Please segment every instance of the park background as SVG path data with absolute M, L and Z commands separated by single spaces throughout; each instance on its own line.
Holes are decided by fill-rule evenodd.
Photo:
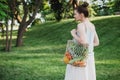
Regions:
M 68 39 L 72 39 L 72 35 L 71 37 L 70 32 L 74 27 L 75 29 L 78 22 L 75 21 L 73 17 L 73 8 L 83 3 L 82 1 L 87 1 L 90 5 L 88 9 L 89 9 L 90 13 L 90 19 L 92 23 L 96 26 L 96 30 L 100 39 L 100 45 L 97 47 L 95 47 L 95 60 L 96 68 L 97 80 L 120 80 L 120 44 L 119 46 L 120 40 L 120 0 L 0 0 L 0 80 L 64 80 L 66 65 L 63 61 L 64 51 L 65 53 L 66 44 Z

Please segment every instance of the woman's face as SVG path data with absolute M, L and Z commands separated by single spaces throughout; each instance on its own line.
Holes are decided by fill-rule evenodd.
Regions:
M 74 17 L 76 21 L 81 21 L 82 18 L 82 14 L 80 14 L 76 11 L 78 10 L 74 10 Z

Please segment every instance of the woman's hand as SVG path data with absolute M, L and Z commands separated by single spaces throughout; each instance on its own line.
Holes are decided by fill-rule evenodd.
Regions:
M 76 29 L 72 29 L 71 32 L 71 34 L 74 38 L 74 34 L 75 36 L 77 31 L 76 30 Z

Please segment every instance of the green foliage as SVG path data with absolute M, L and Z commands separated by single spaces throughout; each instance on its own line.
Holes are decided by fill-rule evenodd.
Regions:
M 72 5 L 71 5 L 65 0 L 61 0 L 63 6 L 63 10 L 62 17 L 65 18 L 73 18 L 73 9 Z
M 33 23 L 32 24 L 32 25 L 36 25 L 41 23 L 40 19 L 35 19 Z
M 47 21 L 56 20 L 54 14 L 55 13 L 49 12 L 45 17 L 45 18 Z
M 119 11 L 120 13 L 120 0 L 114 0 L 114 7 L 113 5 L 114 11 Z
M 51 7 L 52 11 L 53 9 L 54 15 L 57 21 L 60 21 L 62 18 L 62 12 L 63 12 L 62 8 L 62 4 L 63 3 L 59 2 L 59 0 L 50 0 Z
M 96 3 L 93 3 L 92 6 L 95 11 L 97 15 L 97 16 L 108 15 L 113 15 L 114 10 L 113 9 L 114 2 L 112 0 L 108 0 L 106 3 L 104 0 L 102 0 L 102 3 L 98 5 L 96 0 Z
M 7 6 L 7 1 L 5 0 L 1 0 L 0 3 L 0 20 L 2 20 L 8 17 L 9 11 L 8 4 Z
M 76 28 L 77 23 L 74 22 L 73 19 L 69 20 L 68 19 L 60 22 L 47 22 L 47 23 L 34 26 L 31 27 L 25 35 L 24 37 L 25 45 L 22 47 L 18 48 L 14 47 L 12 52 L 8 52 L 10 53 L 0 51 L 0 80 L 64 80 L 66 63 L 65 65 L 63 62 L 63 58 L 65 50 L 67 40 L 72 38 L 70 34 L 70 30 L 73 30 L 71 29 Z M 94 24 L 95 24 L 97 32 L 99 36 L 100 40 L 100 44 L 99 46 L 95 48 L 96 71 L 97 75 L 97 80 L 116 80 L 120 79 L 120 72 L 119 74 L 120 68 L 120 57 L 119 59 L 120 54 L 118 53 L 120 53 L 119 46 L 120 48 L 119 42 L 120 44 L 120 28 L 119 26 L 120 16 L 104 16 L 102 17 L 98 17 L 91 19 Z M 0 41 L 1 43 L 1 38 Z
M 94 9 L 90 6 L 89 8 L 88 6 L 89 16 L 92 17 L 93 17 L 97 14 Z

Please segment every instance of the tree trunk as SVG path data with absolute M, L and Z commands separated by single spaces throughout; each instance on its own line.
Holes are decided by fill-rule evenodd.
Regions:
M 25 31 L 26 27 L 25 22 L 24 24 L 20 24 L 17 35 L 16 46 L 17 47 L 24 45 L 23 44 L 23 35 Z
M 41 0 L 35 0 L 35 4 L 34 7 L 35 5 L 35 10 L 33 11 L 33 15 L 31 16 L 29 20 L 27 20 L 27 16 L 29 13 L 29 9 L 27 3 L 23 0 L 22 1 L 23 5 L 24 15 L 22 19 L 20 20 L 20 17 L 16 17 L 17 19 L 18 21 L 19 19 L 18 23 L 20 21 L 20 24 L 19 29 L 17 34 L 16 47 L 22 46 L 23 44 L 23 35 L 25 31 L 25 30 L 30 23 L 35 19 L 35 16 L 39 9 L 40 3 L 41 5 Z M 17 15 L 19 15 L 18 13 Z
M 11 49 L 12 43 L 12 35 L 13 29 L 14 19 L 12 18 L 11 28 L 10 33 L 10 38 L 9 42 L 8 51 L 12 50 Z
M 5 51 L 8 51 L 9 39 L 9 33 L 8 35 L 9 32 L 8 27 L 8 23 L 6 21 L 6 40 Z M 7 19 L 7 21 L 8 21 L 8 20 Z
M 3 48 L 5 45 L 5 41 L 4 43 L 5 39 L 4 41 L 5 31 L 3 25 L 3 23 L 0 23 L 1 35 L 2 41 L 3 43 L 2 44 Z

